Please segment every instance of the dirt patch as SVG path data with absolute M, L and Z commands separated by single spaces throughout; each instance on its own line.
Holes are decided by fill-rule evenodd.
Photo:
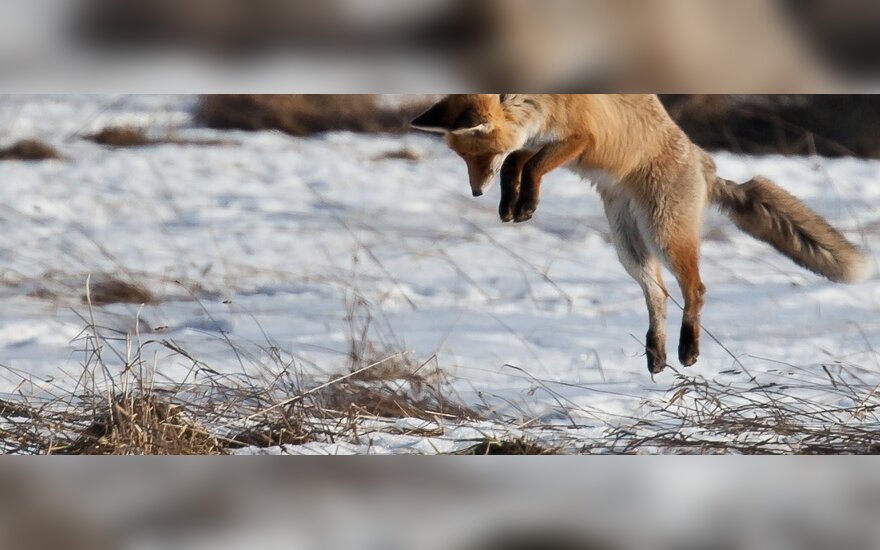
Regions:
M 377 132 L 396 133 L 408 130 L 409 121 L 426 107 L 423 103 L 397 108 L 386 108 L 381 105 L 376 95 L 353 94 L 319 94 L 263 95 L 250 94 L 246 95 L 205 95 L 200 100 L 196 118 L 208 127 L 222 129 L 263 130 L 279 130 L 295 136 L 306 136 L 329 131 Z
M 63 157 L 55 148 L 42 141 L 35 139 L 23 139 L 7 147 L 0 150 L 0 160 L 11 160 L 34 161 L 62 159 Z

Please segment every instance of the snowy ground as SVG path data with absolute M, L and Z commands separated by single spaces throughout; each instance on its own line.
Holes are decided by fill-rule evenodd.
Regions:
M 142 339 L 171 339 L 217 372 L 239 372 L 268 363 L 266 350 L 271 346 L 290 356 L 304 375 L 322 379 L 349 371 L 350 322 L 370 319 L 370 338 L 381 350 L 402 351 L 442 372 L 450 391 L 474 407 L 489 407 L 495 421 L 467 427 L 439 426 L 438 436 L 422 437 L 378 433 L 368 442 L 314 443 L 284 451 L 309 453 L 450 451 L 487 432 L 539 425 L 574 425 L 572 439 L 601 437 L 608 425 L 645 414 L 645 400 L 665 400 L 674 373 L 668 370 L 652 380 L 646 370 L 641 343 L 647 322 L 641 291 L 617 262 L 599 200 L 588 184 L 564 170 L 549 176 L 536 218 L 522 225 L 502 224 L 496 218 L 497 190 L 478 200 L 469 195 L 464 164 L 431 135 L 371 136 L 336 133 L 303 140 L 276 133 L 219 132 L 197 128 L 191 117 L 194 97 L 12 97 L 0 97 L 1 146 L 21 137 L 37 136 L 58 147 L 67 160 L 0 163 L 0 276 L 3 305 L 0 315 L 0 391 L 39 394 L 48 385 L 74 385 L 85 358 L 78 340 L 88 312 L 82 301 L 87 278 L 109 274 L 143 283 L 162 297 L 161 304 L 143 307 L 121 304 L 93 308 L 98 325 L 132 334 L 138 325 Z M 702 271 L 708 291 L 701 358 L 692 373 L 734 384 L 748 382 L 749 375 L 813 387 L 819 397 L 828 379 L 822 367 L 857 377 L 866 384 L 880 384 L 880 288 L 876 279 L 846 287 L 824 281 L 740 233 L 714 211 L 706 221 Z M 761 173 L 798 195 L 855 241 L 873 250 L 880 246 L 880 161 L 715 155 L 721 176 L 739 181 Z M 229 144 L 110 149 L 76 137 L 114 123 L 147 126 L 157 135 L 221 138 Z M 157 348 L 156 364 L 162 378 L 180 381 L 192 365 Z M 670 303 L 670 357 L 675 356 L 679 310 Z M 382 157 L 403 148 L 417 154 L 418 161 Z

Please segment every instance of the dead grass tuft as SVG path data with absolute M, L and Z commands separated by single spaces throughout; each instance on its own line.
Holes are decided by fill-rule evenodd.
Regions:
M 154 304 L 159 302 L 158 298 L 146 288 L 140 284 L 111 278 L 92 282 L 88 294 L 83 294 L 82 299 L 83 303 L 90 303 L 98 306 L 116 303 L 149 304 Z
M 34 161 L 60 159 L 64 157 L 52 146 L 42 141 L 35 139 L 23 139 L 7 147 L 0 150 L 0 160 L 11 160 Z
M 447 417 L 475 419 L 479 417 L 478 413 L 453 400 L 446 399 L 441 391 L 443 376 L 439 369 L 430 367 L 430 360 L 423 363 L 415 362 L 409 353 L 397 352 L 389 345 L 377 345 L 370 336 L 373 319 L 365 301 L 347 297 L 347 310 L 350 374 L 339 383 L 316 394 L 314 398 L 320 406 L 352 417 L 413 418 L 431 420 L 441 417 Z
M 433 420 L 439 417 L 449 417 L 463 419 L 473 419 L 479 416 L 468 408 L 444 398 L 426 385 L 423 379 L 419 379 L 412 383 L 379 382 L 369 383 L 354 381 L 340 383 L 325 391 L 317 393 L 314 398 L 324 410 L 335 411 L 343 415 L 355 417 L 405 418 L 417 418 L 425 420 Z M 416 391 L 416 387 L 424 388 Z
M 83 431 L 80 437 L 69 446 L 54 449 L 54 454 L 121 455 L 209 455 L 226 454 L 225 446 L 196 422 L 181 406 L 162 400 L 156 394 L 135 394 L 116 397 L 109 405 L 98 411 L 97 417 Z
M 279 130 L 295 136 L 306 136 L 329 131 L 378 132 L 398 133 L 408 130 L 409 121 L 425 107 L 420 104 L 394 109 L 383 108 L 376 95 L 350 94 L 317 94 L 263 95 L 250 94 L 246 95 L 206 95 L 201 98 L 196 117 L 208 127 L 222 129 L 263 130 Z
M 300 419 L 293 415 L 284 415 L 277 419 L 262 422 L 255 426 L 239 432 L 228 437 L 227 445 L 231 448 L 239 448 L 250 447 L 265 448 L 286 445 L 299 445 L 316 440 L 315 434 L 310 431 L 308 427 L 303 425 Z

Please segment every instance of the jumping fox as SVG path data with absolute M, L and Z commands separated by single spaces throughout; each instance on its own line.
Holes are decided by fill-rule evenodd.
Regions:
M 411 122 L 415 128 L 443 133 L 449 146 L 466 161 L 473 196 L 483 195 L 500 171 L 501 195 L 499 214 L 502 222 L 524 222 L 532 218 L 538 205 L 542 176 L 564 165 L 588 178 L 601 196 L 619 260 L 644 291 L 649 320 L 646 342 L 647 369 L 654 375 L 667 366 L 665 346 L 666 304 L 668 295 L 660 273 L 661 262 L 675 275 L 685 300 L 678 352 L 680 364 L 691 367 L 699 356 L 700 316 L 706 290 L 699 273 L 699 251 L 702 214 L 708 202 L 727 214 L 742 231 L 769 244 L 801 266 L 836 282 L 853 283 L 869 277 L 871 268 L 868 258 L 816 213 L 786 191 L 761 176 L 740 185 L 716 176 L 716 165 L 709 155 L 691 141 L 671 118 L 655 95 L 558 95 L 482 94 L 447 96 Z

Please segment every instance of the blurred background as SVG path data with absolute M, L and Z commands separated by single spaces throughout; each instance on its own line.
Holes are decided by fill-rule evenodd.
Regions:
M 11 80 L 3 85 L 23 90 L 26 82 L 93 90 L 125 74 L 131 79 L 114 81 L 140 87 L 137 91 L 194 91 L 194 85 L 223 82 L 228 90 L 251 91 L 259 81 L 264 89 L 312 92 L 348 91 L 417 92 L 500 89 L 522 91 L 622 91 L 744 93 L 838 92 L 875 89 L 880 53 L 877 32 L 880 8 L 870 0 L 678 0 L 674 2 L 577 0 L 550 0 L 538 3 L 521 0 L 428 0 L 414 3 L 403 0 L 330 0 L 318 3 L 265 0 L 38 0 L 25 4 L 9 2 L 3 23 L 0 67 Z
M 517 460 L 455 459 L 301 459 L 217 460 L 44 460 L 41 468 L 21 463 L 11 476 L 9 462 L 3 463 L 0 527 L 5 547 L 26 550 L 63 548 L 67 550 L 280 548 L 310 550 L 783 550 L 870 550 L 878 547 L 878 480 L 871 462 L 855 460 L 785 462 L 750 459 L 679 459 L 664 457 L 621 460 L 523 457 Z

